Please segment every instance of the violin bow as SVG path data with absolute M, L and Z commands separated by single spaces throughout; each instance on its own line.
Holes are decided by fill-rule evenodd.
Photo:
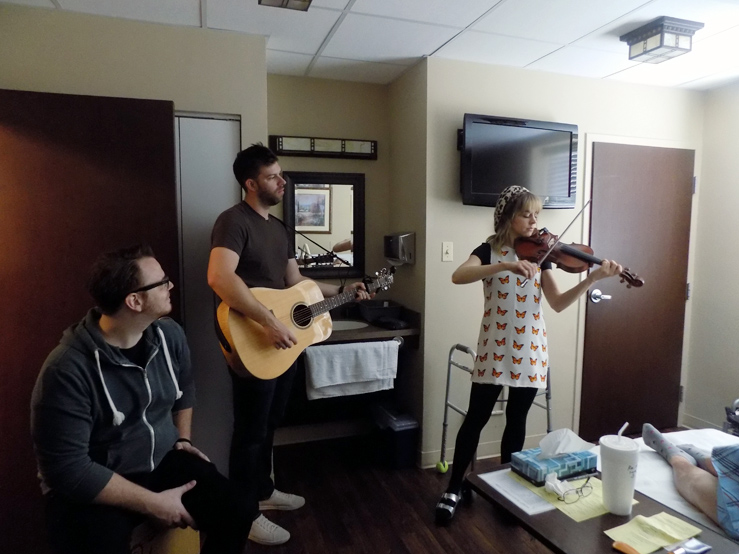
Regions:
M 573 218 L 564 230 L 558 237 L 556 241 L 551 245 L 549 249 L 541 258 L 542 261 L 546 259 L 547 257 L 557 245 L 565 234 L 592 201 L 591 197 L 584 205 L 581 209 Z M 527 277 L 520 286 L 523 287 L 528 283 L 529 279 Z M 538 266 L 541 262 L 537 261 Z

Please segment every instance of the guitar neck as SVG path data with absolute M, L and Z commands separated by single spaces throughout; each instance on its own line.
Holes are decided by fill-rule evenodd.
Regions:
M 314 317 L 327 312 L 332 309 L 336 308 L 350 302 L 354 302 L 356 294 L 354 290 L 349 290 L 310 305 L 309 307 L 312 315 Z M 381 286 L 376 284 L 374 281 L 367 286 L 367 291 L 371 294 L 381 288 Z

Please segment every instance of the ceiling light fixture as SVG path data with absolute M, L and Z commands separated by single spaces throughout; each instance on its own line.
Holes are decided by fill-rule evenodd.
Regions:
M 257 0 L 260 5 L 304 11 L 307 11 L 311 4 L 312 0 Z
M 621 36 L 620 40 L 629 44 L 629 60 L 657 64 L 690 52 L 692 47 L 692 37 L 696 31 L 704 27 L 703 23 L 669 17 L 660 17 L 647 24 Z

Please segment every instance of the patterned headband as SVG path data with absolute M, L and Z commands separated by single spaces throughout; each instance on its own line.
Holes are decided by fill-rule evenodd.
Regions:
M 494 216 L 494 227 L 497 233 L 504 210 L 509 203 L 517 197 L 524 193 L 529 192 L 527 189 L 521 186 L 509 186 L 501 193 L 496 205 Z

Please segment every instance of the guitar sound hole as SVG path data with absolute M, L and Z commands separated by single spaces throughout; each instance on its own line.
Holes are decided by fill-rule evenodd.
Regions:
M 295 325 L 300 328 L 305 328 L 309 327 L 312 322 L 312 315 L 309 306 L 303 304 L 294 306 L 292 314 L 292 319 Z

